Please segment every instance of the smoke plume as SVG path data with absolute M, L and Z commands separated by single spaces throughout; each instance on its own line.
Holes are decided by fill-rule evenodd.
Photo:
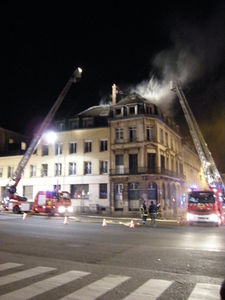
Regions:
M 183 87 L 188 87 L 192 83 L 203 76 L 209 75 L 221 62 L 223 58 L 225 47 L 224 38 L 225 36 L 223 31 L 224 27 L 224 13 L 221 9 L 219 13 L 218 10 L 210 19 L 206 20 L 199 26 L 191 25 L 182 21 L 172 33 L 170 37 L 171 43 L 170 47 L 159 52 L 153 59 L 151 63 L 151 68 L 152 70 L 148 80 L 145 80 L 135 86 L 130 88 L 130 92 L 135 92 L 159 106 L 162 109 L 171 115 L 173 108 L 173 99 L 175 98 L 175 94 L 171 91 L 172 82 L 179 80 L 181 81 Z

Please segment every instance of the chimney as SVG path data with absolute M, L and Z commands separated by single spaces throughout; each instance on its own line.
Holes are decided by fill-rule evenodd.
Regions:
M 112 105 L 116 105 L 116 92 L 117 94 L 116 84 L 113 84 L 112 87 Z

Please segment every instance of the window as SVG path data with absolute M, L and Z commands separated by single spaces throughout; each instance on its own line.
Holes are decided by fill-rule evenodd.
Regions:
M 173 151 L 174 147 L 172 136 L 171 138 L 171 148 Z
M 106 199 L 107 197 L 107 184 L 99 184 L 99 198 L 102 199 Z
M 47 156 L 48 154 L 48 145 L 42 145 L 42 156 Z
M 148 106 L 146 108 L 146 113 L 148 114 L 152 114 L 152 107 Z
M 36 175 L 36 166 L 32 165 L 30 165 L 30 177 L 35 177 Z
M 115 161 L 116 169 L 116 173 L 121 174 L 125 173 L 124 172 L 124 159 L 123 155 L 115 155 Z
M 48 176 L 48 165 L 46 164 L 42 164 L 41 171 L 41 177 L 45 177 Z
M 123 184 L 115 184 L 115 193 L 118 194 L 122 194 L 123 192 Z
M 103 174 L 108 172 L 108 162 L 106 161 L 100 161 L 100 174 Z
M 26 146 L 27 146 L 25 142 L 21 142 L 21 150 L 26 150 Z
M 166 131 L 165 135 L 165 139 L 166 145 L 168 148 L 168 133 Z
M 115 115 L 121 115 L 121 109 L 116 109 L 115 113 L 117 114 Z
M 147 162 L 148 172 L 151 173 L 155 172 L 156 166 L 156 154 L 154 153 L 148 153 L 147 156 Z
M 184 164 L 180 163 L 180 174 L 183 175 L 183 165 Z
M 23 196 L 27 198 L 28 199 L 33 199 L 33 186 L 23 186 Z
M 75 142 L 70 142 L 69 145 L 69 154 L 73 154 L 77 152 L 77 143 Z
M 93 126 L 93 119 L 91 118 L 85 118 L 82 120 L 83 128 L 89 128 Z
M 8 168 L 8 178 L 14 177 L 13 176 L 14 168 L 10 166 Z
M 138 171 L 138 155 L 136 154 L 129 154 L 129 170 L 130 174 L 136 174 Z
M 102 152 L 103 151 L 107 151 L 107 140 L 101 140 L 100 143 L 100 151 Z
M 147 126 L 146 129 L 147 140 L 149 141 L 154 140 L 155 136 L 155 133 L 154 126 Z
M 116 128 L 115 134 L 116 136 L 116 141 L 120 141 L 123 140 L 123 128 Z
M 75 185 L 71 185 L 71 197 L 75 199 L 89 199 L 89 185 L 87 184 L 73 184 Z
M 135 107 L 130 107 L 129 110 L 129 114 L 135 114 Z
M 62 164 L 60 163 L 56 163 L 55 166 L 55 176 L 61 176 L 62 174 Z
M 69 121 L 69 127 L 70 129 L 74 129 L 79 128 L 79 119 L 72 119 L 70 120 Z
M 76 173 L 76 163 L 72 162 L 70 162 L 69 165 L 69 175 L 75 175 Z
M 62 153 L 62 143 L 56 143 L 55 146 L 55 155 L 61 155 Z
M 86 175 L 87 174 L 91 174 L 91 162 L 84 162 L 84 174 Z
M 0 167 L 0 177 L 3 177 L 3 167 Z
M 63 120 L 62 122 L 58 122 L 57 124 L 57 128 L 60 132 L 61 131 L 65 130 L 65 123 Z
M 128 199 L 131 200 L 138 200 L 139 198 L 139 194 L 138 183 L 129 183 L 128 186 Z
M 162 155 L 160 155 L 160 161 L 161 167 L 161 171 L 165 170 L 165 157 Z
M 171 158 L 171 171 L 174 171 L 174 160 L 175 159 Z
M 164 144 L 164 140 L 163 129 L 160 128 L 160 143 L 163 144 Z
M 85 141 L 84 144 L 84 151 L 85 153 L 93 151 L 92 150 L 92 142 L 90 141 Z
M 129 141 L 131 142 L 135 142 L 136 140 L 136 127 L 130 127 L 129 130 Z

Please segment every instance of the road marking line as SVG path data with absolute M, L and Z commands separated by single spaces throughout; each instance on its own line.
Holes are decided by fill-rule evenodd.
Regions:
M 94 300 L 108 292 L 117 286 L 125 281 L 126 281 L 131 278 L 126 276 L 109 275 L 84 287 L 60 299 L 61 300 Z
M 72 270 L 62 274 L 43 280 L 35 283 L 28 286 L 1 296 L 0 297 L 1 300 L 24 300 L 29 299 L 36 296 L 53 289 L 62 285 L 70 282 L 83 277 L 90 274 L 91 273 L 85 272 Z
M 135 299 L 144 300 L 154 300 L 158 298 L 173 282 L 174 281 L 160 280 L 155 279 L 151 279 L 149 280 L 125 298 L 123 299 L 126 300 L 137 300 Z
M 10 269 L 18 267 L 23 265 L 24 264 L 14 263 L 9 262 L 7 263 L 1 264 L 0 267 L 0 271 L 4 271 Z
M 9 275 L 3 276 L 0 277 L 0 286 L 1 286 L 18 281 L 24 279 L 41 274 L 55 270 L 57 269 L 49 267 L 44 267 L 41 266 L 33 268 L 23 271 L 22 271 L 15 273 Z
M 220 298 L 219 293 L 220 289 L 220 285 L 209 284 L 197 283 L 191 294 L 188 299 L 189 300 L 201 300 L 205 299 L 210 300 L 219 300 Z

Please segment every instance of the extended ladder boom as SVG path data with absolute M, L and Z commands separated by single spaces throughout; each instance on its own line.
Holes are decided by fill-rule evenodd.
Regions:
M 35 135 L 24 155 L 19 163 L 15 172 L 11 180 L 15 183 L 11 184 L 10 185 L 10 193 L 13 193 L 12 194 L 16 192 L 16 187 L 18 184 L 21 178 L 23 172 L 30 158 L 37 147 L 41 138 L 42 135 L 47 128 L 50 123 L 55 115 L 59 107 L 63 101 L 71 86 L 73 82 L 77 82 L 81 77 L 82 70 L 78 67 L 73 73 L 69 80 L 68 81 L 52 107 L 42 123 L 38 131 Z
M 225 192 L 225 187 L 219 172 L 214 161 L 202 134 L 195 118 L 192 112 L 184 94 L 181 87 L 181 84 L 178 80 L 174 85 L 172 89 L 177 95 L 182 108 L 184 113 L 185 118 L 189 127 L 190 133 L 192 137 L 196 150 L 199 156 L 205 177 L 210 187 L 215 186 L 219 187 L 221 191 Z

